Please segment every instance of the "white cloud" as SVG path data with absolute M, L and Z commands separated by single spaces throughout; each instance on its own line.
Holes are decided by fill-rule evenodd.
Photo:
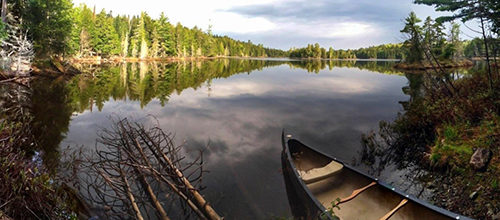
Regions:
M 212 19 L 213 29 L 214 33 L 244 33 L 261 32 L 270 30 L 275 28 L 277 26 L 271 22 L 264 18 L 249 18 L 235 13 L 225 12 L 219 12 L 214 14 Z
M 217 0 L 203 1 L 193 0 L 173 1 L 169 0 L 165 1 L 159 0 L 141 0 L 140 5 L 136 1 L 114 0 L 73 0 L 74 4 L 77 5 L 84 3 L 91 7 L 96 6 L 98 11 L 103 9 L 110 10 L 115 14 L 138 15 L 145 10 L 151 17 L 158 17 L 163 11 L 167 15 L 172 23 L 180 23 L 188 27 L 192 27 L 196 26 L 206 30 L 211 23 L 215 32 L 225 33 L 228 32 L 247 33 L 270 30 L 274 24 L 263 18 L 250 18 L 238 14 L 224 11 L 232 7 L 241 6 L 247 6 L 253 4 L 271 3 L 276 1 L 255 0 L 257 1 L 245 0 L 232 1 L 230 0 Z

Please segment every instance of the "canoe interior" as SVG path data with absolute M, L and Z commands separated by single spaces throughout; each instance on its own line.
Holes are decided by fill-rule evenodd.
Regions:
M 350 201 L 343 203 L 339 205 L 340 209 L 334 209 L 336 215 L 342 219 L 380 219 L 396 207 L 405 197 L 386 188 L 378 184 L 369 188 Z M 305 185 L 315 198 L 325 207 L 331 207 L 331 202 L 336 200 L 337 198 L 342 199 L 350 196 L 354 190 L 362 188 L 375 181 L 374 180 L 346 167 L 344 167 L 333 175 L 325 179 Z M 322 167 L 330 163 L 333 159 L 326 156 L 313 150 L 294 139 L 288 141 L 289 150 L 294 164 L 297 169 L 303 171 L 307 171 L 314 168 Z M 452 219 L 449 217 L 426 207 L 416 202 L 409 200 L 406 204 L 393 215 L 389 219 Z

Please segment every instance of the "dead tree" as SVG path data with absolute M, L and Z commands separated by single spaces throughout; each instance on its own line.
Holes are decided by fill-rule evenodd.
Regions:
M 202 153 L 190 162 L 186 161 L 185 156 L 181 155 L 183 147 L 174 145 L 172 134 L 166 133 L 157 126 L 149 129 L 138 123 L 133 123 L 125 119 L 114 121 L 112 128 L 103 130 L 98 140 L 95 151 L 86 155 L 81 167 L 79 184 L 82 197 L 110 218 L 123 219 L 123 218 L 148 219 L 153 218 L 150 214 L 154 213 L 155 218 L 165 220 L 182 217 L 189 218 L 195 215 L 198 219 L 222 219 L 200 193 L 203 170 Z
M 4 78 L 11 77 L 26 76 L 30 74 L 31 68 L 31 63 L 34 57 L 34 51 L 32 42 L 28 38 L 27 31 L 23 31 L 21 28 L 22 21 L 18 18 L 14 17 L 11 13 L 6 16 L 6 22 L 5 22 L 7 33 L 8 34 L 7 38 L 1 42 L 0 61 L 1 65 L 0 67 L 3 71 L 5 75 L 3 76 Z

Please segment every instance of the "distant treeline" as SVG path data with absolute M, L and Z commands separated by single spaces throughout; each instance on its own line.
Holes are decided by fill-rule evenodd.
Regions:
M 327 50 L 317 43 L 315 44 L 308 44 L 308 46 L 303 48 L 293 48 L 288 51 L 289 57 L 294 58 L 328 59 L 399 59 L 404 60 L 408 53 L 408 50 L 403 43 L 393 44 L 384 44 L 365 48 L 342 50 L 336 50 L 331 47 Z M 481 38 L 475 38 L 471 40 L 459 40 L 455 42 L 456 36 L 450 37 L 450 41 L 446 41 L 446 37 L 442 32 L 438 32 L 442 35 L 436 37 L 427 35 L 430 33 L 434 33 L 432 29 L 426 29 L 431 31 L 425 33 L 424 37 L 427 39 L 431 38 L 440 39 L 440 45 L 433 48 L 435 53 L 443 54 L 443 58 L 449 58 L 452 52 L 461 54 L 461 55 L 469 58 L 476 57 L 484 57 L 486 53 L 485 47 Z M 452 45 L 455 44 L 458 49 L 452 48 L 448 45 Z M 455 25 L 455 32 L 459 31 L 459 27 Z M 494 53 L 490 51 L 490 55 Z
M 290 58 L 312 58 L 335 59 L 398 59 L 402 59 L 404 56 L 404 51 L 401 44 L 387 44 L 365 48 L 361 48 L 353 50 L 335 50 L 331 47 L 327 50 L 316 43 L 315 45 L 310 44 L 304 48 L 293 48 L 288 51 Z

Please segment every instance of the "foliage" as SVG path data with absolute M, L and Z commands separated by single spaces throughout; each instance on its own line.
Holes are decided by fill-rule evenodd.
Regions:
M 500 74 L 498 67 L 499 65 L 496 58 L 498 53 L 499 44 L 498 39 L 500 35 L 500 0 L 415 0 L 415 3 L 434 6 L 437 11 L 445 11 L 452 12 L 452 15 L 439 17 L 437 20 L 441 22 L 458 20 L 458 19 L 464 22 L 476 19 L 480 22 L 481 31 L 476 31 L 482 34 L 483 42 L 485 49 L 485 55 L 487 64 L 489 87 L 490 91 L 493 92 L 494 83 L 493 66 L 492 68 L 490 57 L 493 57 L 495 63 L 494 68 L 497 76 Z M 448 53 L 460 53 L 461 48 L 455 46 L 452 48 L 448 48 Z M 455 33 L 452 27 L 452 35 L 459 35 Z M 495 38 L 494 35 L 496 35 L 496 39 L 493 41 L 489 41 Z M 493 54 L 489 53 L 493 50 Z
M 103 11 L 95 16 L 95 21 L 93 34 L 91 34 L 91 40 L 93 49 L 99 54 L 117 55 L 120 51 L 120 44 L 119 37 L 113 25 L 113 18 L 110 16 L 103 10 Z
M 361 48 L 353 50 L 335 50 L 331 47 L 327 50 L 320 47 L 317 43 L 313 45 L 311 44 L 304 48 L 292 48 L 287 52 L 291 58 L 296 58 L 337 59 L 403 59 L 404 57 L 403 49 L 401 44 L 388 44 L 373 46 L 366 48 Z
M 405 55 L 404 50 L 402 47 L 402 44 L 385 44 L 377 46 L 373 46 L 366 48 L 361 48 L 353 51 L 355 52 L 356 58 L 363 59 L 404 59 Z
M 6 28 L 6 24 L 2 21 L 0 21 L 0 44 L 6 37 L 7 39 L 8 34 Z
M 417 24 L 422 21 L 418 18 L 414 12 L 411 12 L 405 20 L 405 27 L 400 32 L 407 34 L 407 39 L 404 43 L 407 50 L 406 62 L 411 63 L 421 63 L 423 60 L 423 49 L 421 41 L 422 28 Z
M 423 26 L 422 25 L 423 31 L 423 43 L 424 47 L 429 49 L 432 53 L 439 57 L 441 57 L 443 52 L 443 49 L 446 43 L 445 35 L 443 31 L 444 29 L 443 24 L 439 22 L 435 22 L 429 15 L 425 20 Z
M 355 59 L 356 57 L 355 53 L 351 50 L 334 50 L 330 47 L 328 51 L 328 52 L 317 43 L 313 45 L 308 43 L 307 47 L 303 48 L 292 48 L 288 51 L 289 57 L 294 58 L 301 58 L 332 59 Z
M 328 219 L 326 215 L 326 213 L 327 213 L 332 216 L 332 217 L 334 220 L 338 220 L 340 219 L 335 213 L 335 209 L 341 210 L 339 204 L 341 200 L 340 198 L 335 199 L 337 200 L 332 201 L 330 207 L 327 208 L 327 212 L 325 213 L 323 213 L 322 219 Z
M 71 16 L 72 4 L 71 0 L 52 0 L 48 1 L 44 0 L 25 0 L 22 4 L 26 6 L 20 12 L 19 16 L 23 18 L 24 29 L 27 30 L 34 43 L 34 48 L 37 55 L 43 57 L 61 54 L 63 54 L 67 51 L 72 25 L 72 20 Z
M 466 21 L 474 19 L 485 19 L 491 23 L 493 31 L 498 34 L 500 29 L 500 1 L 498 0 L 433 0 L 415 0 L 415 3 L 420 4 L 430 5 L 435 7 L 437 11 L 449 11 L 454 13 L 449 16 L 443 16 L 439 18 L 439 21 L 442 22 L 450 21 L 459 19 L 465 22 Z

